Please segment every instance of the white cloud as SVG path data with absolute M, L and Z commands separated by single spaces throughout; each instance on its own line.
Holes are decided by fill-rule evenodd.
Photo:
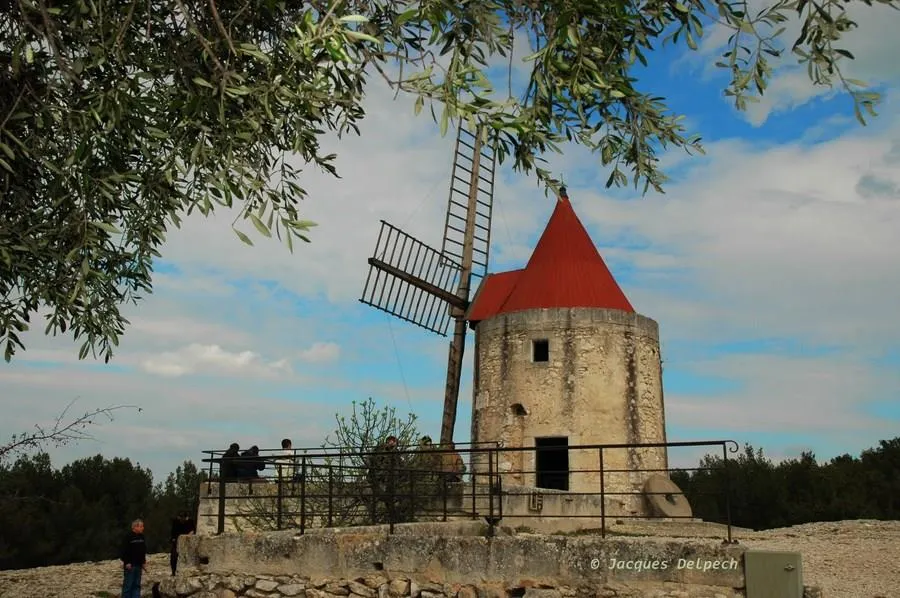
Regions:
M 854 59 L 839 62 L 845 78 L 864 81 L 872 87 L 896 83 L 900 77 L 900 63 L 895 59 L 900 53 L 900 38 L 895 34 L 897 13 L 893 7 L 876 3 L 873 7 L 861 3 L 849 3 L 844 6 L 850 18 L 858 23 L 858 28 L 845 33 L 836 47 L 850 51 Z M 743 116 L 754 126 L 761 126 L 771 115 L 790 111 L 815 99 L 843 92 L 838 81 L 835 88 L 813 85 L 808 74 L 806 65 L 798 65 L 796 56 L 789 51 L 800 32 L 801 24 L 795 14 L 786 23 L 777 25 L 786 29 L 781 38 L 787 49 L 780 58 L 768 58 L 775 71 L 764 96 L 757 102 L 749 104 Z M 717 24 L 709 28 L 697 52 L 688 51 L 674 65 L 674 69 L 689 65 L 699 67 L 706 78 L 729 75 L 726 71 L 713 65 L 727 48 L 729 36 L 734 32 L 725 25 Z M 746 10 L 748 14 L 755 14 L 762 9 L 773 4 L 772 0 L 754 0 Z M 755 48 L 754 43 L 744 34 L 746 43 Z
M 217 345 L 191 344 L 176 351 L 163 353 L 142 360 L 141 367 L 145 372 L 167 377 L 176 377 L 197 373 L 219 373 L 228 376 L 253 376 L 270 377 L 289 370 L 289 363 L 284 358 L 267 364 L 258 353 L 247 350 L 236 352 L 231 352 Z
M 862 413 L 859 408 L 885 388 L 897 387 L 900 382 L 900 374 L 880 370 L 850 356 L 806 357 L 772 354 L 740 354 L 693 362 L 686 368 L 692 372 L 707 377 L 727 379 L 737 384 L 740 389 L 729 393 L 727 402 L 718 397 L 668 395 L 667 422 L 671 425 L 689 428 L 717 429 L 729 434 L 740 434 L 749 429 L 776 433 L 798 431 L 821 434 L 840 433 L 867 433 L 882 439 L 892 434 L 893 423 Z
M 94 363 L 72 363 L 78 346 L 34 332 L 25 336 L 28 350 L 0 372 L 1 437 L 49 419 L 75 395 L 97 406 L 126 402 L 144 406 L 142 415 L 124 414 L 96 431 L 100 446 L 107 455 L 133 456 L 164 474 L 184 459 L 200 459 L 200 451 L 231 443 L 272 445 L 287 435 L 299 446 L 317 445 L 351 401 L 372 396 L 396 407 L 399 413 L 422 412 L 434 434 L 443 396 L 447 341 L 404 324 L 363 319 L 375 311 L 358 303 L 382 218 L 435 246 L 440 246 L 453 140 L 439 137 L 427 117 L 415 118 L 408 100 L 391 103 L 389 92 L 372 90 L 362 137 L 327 144 L 339 155 L 340 180 L 309 171 L 301 181 L 311 194 L 301 206 L 302 216 L 319 222 L 310 245 L 297 246 L 293 255 L 284 246 L 254 236 L 256 247 L 245 247 L 230 231 L 231 215 L 223 212 L 207 220 L 191 218 L 171 235 L 162 255 L 183 272 L 158 274 L 155 294 L 126 311 L 131 323 L 110 369 Z M 726 376 L 741 383 L 740 389 L 713 397 L 666 393 L 671 426 L 704 428 L 712 436 L 740 436 L 773 428 L 864 448 L 886 430 L 860 413 L 861 404 L 895 391 L 898 381 L 865 359 L 898 346 L 900 320 L 891 317 L 900 301 L 900 258 L 896 238 L 900 226 L 898 105 L 889 103 L 876 127 L 857 129 L 837 140 L 759 146 L 728 140 L 707 144 L 708 158 L 694 158 L 682 177 L 667 187 L 667 196 L 613 201 L 597 184 L 571 180 L 569 186 L 574 205 L 609 261 L 632 271 L 622 286 L 640 311 L 659 321 L 665 347 L 769 338 L 792 338 L 809 348 L 806 358 L 759 355 L 714 359 L 666 350 L 666 368 L 703 376 Z M 502 169 L 497 177 L 491 262 L 505 268 L 523 265 L 554 206 L 531 179 Z M 565 156 L 552 158 L 551 167 L 568 172 L 591 172 L 604 181 L 595 157 L 569 147 Z M 89 443 L 55 454 L 64 460 L 97 451 L 98 444 Z M 466 393 L 459 414 L 459 437 L 468 435 Z M 838 345 L 844 354 L 816 357 L 816 348 Z M 35 369 L 41 362 L 63 364 L 55 369 Z M 845 423 L 852 432 L 843 437 L 834 431 Z M 470 390 L 471 369 L 465 371 L 464 393 Z M 346 370 L 329 375 L 328 362 Z M 776 455 L 787 449 L 767 446 Z
M 150 317 L 140 315 L 132 318 L 129 328 L 129 332 L 160 340 L 161 342 L 206 340 L 207 342 L 242 343 L 248 340 L 245 335 L 219 323 L 205 322 L 179 315 L 171 315 L 159 317 Z
M 300 358 L 304 361 L 311 363 L 318 364 L 333 362 L 339 358 L 340 354 L 340 346 L 332 342 L 316 342 L 307 349 L 303 350 L 300 354 Z

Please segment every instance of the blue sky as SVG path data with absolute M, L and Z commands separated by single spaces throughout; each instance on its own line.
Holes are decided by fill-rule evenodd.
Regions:
M 859 451 L 900 434 L 900 316 L 900 114 L 898 96 L 900 43 L 893 30 L 897 15 L 888 9 L 872 8 L 859 13 L 860 29 L 846 44 L 859 60 L 847 67 L 851 77 L 871 81 L 886 95 L 880 118 L 866 129 L 855 124 L 848 96 L 814 89 L 789 63 L 777 69 L 769 97 L 738 114 L 721 93 L 726 81 L 712 69 L 723 35 L 713 27 L 698 53 L 681 48 L 660 52 L 640 75 L 640 87 L 662 96 L 705 141 L 707 156 L 691 158 L 677 151 L 663 157 L 671 181 L 664 196 L 602 188 L 608 174 L 597 159 L 572 146 L 550 164 L 565 177 L 573 204 L 636 310 L 660 322 L 668 435 L 671 440 L 733 439 L 759 446 L 776 459 L 812 449 L 821 459 Z M 340 181 L 310 170 L 301 182 L 310 192 L 303 215 L 319 223 L 309 245 L 289 250 L 259 237 L 253 249 L 242 244 L 229 229 L 233 216 L 223 212 L 207 220 L 192 218 L 171 234 L 157 269 L 155 293 L 127 311 L 132 323 L 112 364 L 76 361 L 76 346 L 67 339 L 29 335 L 28 350 L 0 369 L 1 435 L 7 436 L 51 419 L 74 398 L 79 411 L 117 404 L 140 405 L 142 413 L 125 410 L 93 429 L 95 440 L 52 451 L 58 465 L 90 454 L 129 457 L 151 467 L 160 478 L 185 459 L 199 460 L 201 450 L 237 443 L 273 447 L 286 435 L 298 445 L 317 446 L 334 427 L 334 417 L 366 398 L 418 415 L 423 432 L 439 435 L 448 341 L 358 303 L 381 218 L 433 245 L 440 245 L 454 133 L 442 139 L 426 114 L 415 118 L 410 100 L 398 99 L 374 84 L 360 138 L 329 142 L 339 156 Z M 524 266 L 554 206 L 533 180 L 504 166 L 498 173 L 490 270 L 496 272 Z M 472 371 L 470 345 L 463 375 L 457 439 L 468 439 Z M 672 453 L 673 462 L 688 463 L 699 455 Z

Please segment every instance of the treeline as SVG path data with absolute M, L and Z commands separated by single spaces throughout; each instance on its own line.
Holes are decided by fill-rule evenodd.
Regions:
M 0 465 L 0 569 L 14 569 L 118 558 L 118 550 L 132 520 L 139 517 L 145 519 L 148 550 L 152 552 L 167 552 L 172 518 L 183 508 L 196 513 L 201 483 L 206 477 L 188 460 L 161 483 L 154 484 L 150 471 L 121 458 L 108 459 L 98 456 L 78 460 L 60 469 L 54 469 L 46 453 L 21 458 L 10 465 Z
M 725 522 L 727 513 L 724 491 L 729 489 L 731 520 L 734 525 L 758 530 L 782 527 L 818 521 L 832 521 L 860 519 L 900 520 L 900 437 L 890 440 L 882 440 L 876 448 L 864 450 L 858 458 L 847 454 L 819 464 L 812 453 L 803 453 L 800 457 L 775 464 L 763 454 L 763 450 L 747 445 L 742 452 L 724 463 L 721 456 L 703 458 L 696 472 L 674 471 L 671 478 L 684 492 L 692 506 L 695 517 L 708 521 Z
M 37 454 L 0 467 L 0 569 L 24 568 L 117 558 L 119 544 L 132 519 L 145 518 L 150 551 L 167 551 L 171 518 L 184 508 L 196 513 L 201 485 L 206 477 L 188 460 L 164 481 L 154 485 L 152 473 L 127 459 L 95 457 L 79 460 L 55 470 L 46 454 Z M 723 465 L 722 457 L 704 457 L 696 471 L 674 471 L 671 478 L 685 491 L 696 516 L 708 521 L 726 522 L 725 489 L 729 490 L 732 524 L 760 530 L 810 522 L 856 519 L 900 519 L 900 436 L 862 453 L 858 458 L 845 455 L 820 464 L 811 453 L 776 464 L 750 445 Z

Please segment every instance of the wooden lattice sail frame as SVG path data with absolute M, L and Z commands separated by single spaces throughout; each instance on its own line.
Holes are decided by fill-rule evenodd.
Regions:
M 496 162 L 495 146 L 482 127 L 470 132 L 461 123 L 457 135 L 441 251 L 435 249 L 388 223 L 383 221 L 373 256 L 368 261 L 370 268 L 360 301 L 445 337 L 452 320 L 453 330 L 449 351 L 444 406 L 440 438 L 442 443 L 453 442 L 467 327 L 465 316 L 469 303 L 474 277 L 484 277 L 488 271 Z

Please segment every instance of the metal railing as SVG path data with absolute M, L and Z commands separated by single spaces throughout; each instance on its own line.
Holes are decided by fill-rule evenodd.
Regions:
M 342 527 L 386 523 L 393 534 L 395 524 L 414 521 L 443 521 L 462 518 L 487 521 L 492 536 L 499 521 L 532 518 L 586 518 L 599 521 L 599 534 L 606 536 L 608 519 L 648 519 L 647 510 L 610 512 L 610 503 L 640 505 L 647 495 L 641 482 L 654 473 L 668 474 L 672 471 L 698 471 L 710 468 L 667 468 L 669 448 L 721 448 L 722 464 L 727 473 L 728 454 L 738 452 L 737 442 L 729 440 L 686 442 L 578 445 L 554 447 L 499 447 L 496 443 L 458 444 L 455 449 L 400 447 L 394 452 L 361 451 L 350 448 L 322 449 L 299 449 L 287 456 L 280 449 L 260 450 L 256 457 L 226 457 L 224 451 L 204 451 L 209 468 L 206 497 L 217 501 L 216 533 L 224 533 L 226 518 L 231 518 L 238 530 L 245 525 L 256 530 L 298 529 L 301 534 L 314 527 Z M 592 461 L 596 467 L 552 471 L 511 466 L 513 461 L 537 460 L 536 452 L 565 450 L 570 463 Z M 543 500 L 556 494 L 569 504 L 574 497 L 582 497 L 579 509 L 549 513 L 543 509 Z M 724 476 L 726 486 L 716 493 L 723 502 L 728 543 L 733 543 L 728 475 Z M 555 475 L 565 488 L 538 487 L 538 478 Z M 465 473 L 451 471 L 465 454 L 469 457 Z M 662 461 L 662 467 L 642 467 L 639 460 Z M 236 464 L 241 472 L 227 471 Z

